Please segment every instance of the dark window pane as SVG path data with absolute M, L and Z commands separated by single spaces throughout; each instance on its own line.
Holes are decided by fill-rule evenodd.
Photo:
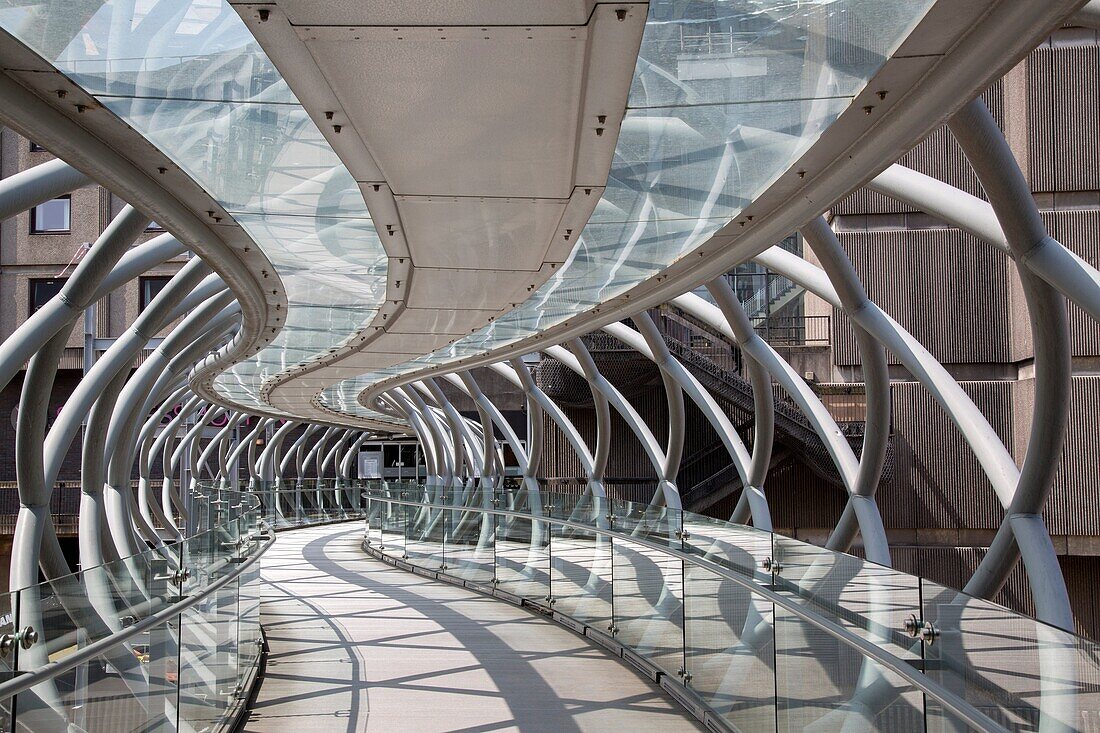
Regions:
M 140 287 L 140 309 L 144 310 L 149 304 L 160 292 L 170 280 L 171 276 L 146 276 L 139 279 Z
M 32 279 L 29 283 L 29 312 L 33 313 L 37 311 L 51 299 L 58 294 L 66 281 L 66 278 L 53 278 L 49 279 Z
M 31 233 L 62 232 L 70 232 L 70 196 L 66 196 L 45 202 L 37 206 L 32 210 L 31 223 Z

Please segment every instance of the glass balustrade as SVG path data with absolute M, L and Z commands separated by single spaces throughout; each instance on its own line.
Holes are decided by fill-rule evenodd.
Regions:
M 355 480 L 306 478 L 299 480 L 254 482 L 248 492 L 259 499 L 259 515 L 267 525 L 277 530 L 362 518 L 365 501 L 363 497 L 364 482 Z
M 578 622 L 587 635 L 608 637 L 675 683 L 714 719 L 735 730 L 805 730 L 835 731 L 1092 730 L 1100 720 L 1100 647 L 1095 643 L 953 589 L 861 559 L 760 530 L 665 507 L 573 493 L 517 488 L 485 490 L 364 481 L 367 547 L 416 568 L 442 573 Z
M 271 542 L 261 521 L 261 506 L 258 495 L 200 486 L 188 498 L 187 511 L 174 518 L 186 537 L 66 576 L 0 596 L 0 730 L 169 731 L 198 731 L 223 729 L 243 707 L 261 652 L 258 557 Z M 173 533 L 162 527 L 163 537 Z

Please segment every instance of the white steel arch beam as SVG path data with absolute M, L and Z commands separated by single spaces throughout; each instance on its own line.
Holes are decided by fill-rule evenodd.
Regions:
M 187 528 L 187 519 L 190 513 L 186 501 L 182 495 L 184 486 L 182 479 L 177 482 L 176 478 L 183 455 L 188 453 L 189 457 L 191 475 L 188 488 L 195 482 L 198 472 L 199 442 L 203 433 L 212 422 L 227 413 L 227 408 L 206 403 L 205 405 L 200 404 L 196 421 L 185 433 L 170 456 L 168 467 L 171 471 L 172 483 L 178 487 L 174 496 L 166 496 L 162 493 L 162 506 L 167 514 L 170 505 L 164 504 L 165 499 L 174 500 L 178 499 L 181 516 L 184 520 L 183 529 Z M 166 455 L 169 446 L 165 445 Z M 167 518 L 171 520 L 170 513 Z
M 0 180 L 0 220 L 4 220 L 52 199 L 63 195 L 92 182 L 87 176 L 73 168 L 63 160 L 56 158 L 19 172 Z
M 1068 319 L 1063 296 L 1053 287 L 1025 267 L 1017 267 L 1031 324 L 1035 372 L 1035 393 L 1030 436 L 1016 491 L 1007 512 L 1013 535 L 1023 557 L 1039 617 L 1070 632 L 1075 628 L 1071 604 L 1055 551 L 1041 513 L 1051 489 L 1058 468 L 1068 420 L 1071 388 L 1071 372 Z M 1050 238 L 1024 177 L 1002 134 L 979 97 L 961 109 L 948 123 L 984 188 L 1005 233 L 1010 252 L 1017 261 L 1026 261 L 1037 252 L 1062 249 L 1060 244 Z M 982 565 L 998 567 L 1007 579 L 1006 564 L 1016 554 L 998 547 L 983 558 Z
M 497 449 L 493 419 L 502 417 L 497 409 L 483 394 L 470 373 L 464 372 L 459 375 L 450 374 L 444 376 L 474 402 L 481 424 L 482 443 L 481 450 L 481 469 L 478 485 L 482 506 L 488 508 L 492 506 L 494 491 L 503 486 L 505 473 L 505 464 L 503 455 Z M 477 547 L 487 547 L 492 543 L 495 530 L 495 521 L 490 515 L 484 514 L 480 517 L 481 526 Z M 464 515 L 460 527 L 451 530 L 457 533 L 471 518 Z M 512 439 L 508 437 L 510 426 L 504 432 L 507 441 Z M 522 454 L 516 452 L 517 458 Z
M 138 499 L 139 511 L 149 525 L 153 525 L 159 520 L 163 526 L 168 526 L 166 517 L 153 516 L 155 512 L 160 512 L 160 505 L 155 501 L 150 501 L 150 483 L 152 452 L 156 429 L 163 421 L 168 412 L 178 404 L 182 407 L 181 401 L 190 390 L 185 384 L 171 392 L 157 409 L 153 410 L 143 424 L 137 439 L 138 446 L 137 457 L 139 472 Z M 101 446 L 100 453 L 104 451 Z
M 744 492 L 751 494 L 747 501 L 754 525 L 763 530 L 770 530 L 772 526 L 770 512 L 763 489 L 767 460 L 755 462 L 732 423 L 712 396 L 685 367 L 670 354 L 664 341 L 646 312 L 632 318 L 640 330 L 634 330 L 621 323 L 608 324 L 602 329 L 656 363 L 672 377 L 680 388 L 689 395 L 713 427 L 726 450 L 745 487 Z M 765 472 L 754 474 L 755 465 L 763 465 Z M 767 447 L 770 454 L 770 441 Z
M 992 205 L 981 199 L 944 182 L 895 163 L 870 181 L 867 187 L 890 197 L 910 204 L 925 212 L 934 215 L 952 225 L 1007 253 L 1012 254 L 1006 237 Z M 1029 269 L 1078 305 L 1093 318 L 1100 321 L 1100 271 L 1053 238 L 1048 236 L 1031 248 L 1024 257 L 1014 257 L 1018 265 Z
M 1100 29 L 1100 0 L 1090 0 L 1076 12 L 1067 22 L 1095 29 Z
M 455 486 L 465 488 L 467 478 L 472 477 L 477 469 L 472 452 L 472 445 L 468 444 L 469 437 L 467 434 L 468 428 L 463 418 L 454 407 L 434 380 L 427 378 L 411 385 L 421 392 L 420 398 L 428 397 L 433 400 L 442 412 L 442 421 L 446 422 L 450 435 L 450 442 L 453 452 L 453 469 Z M 438 414 L 429 407 L 429 411 L 439 420 Z
M 429 406 L 441 422 L 445 422 L 449 428 L 450 444 L 455 447 L 456 465 L 456 482 L 463 488 L 462 496 L 471 489 L 483 470 L 483 456 L 480 448 L 483 442 L 479 425 L 474 421 L 460 415 L 440 389 L 439 394 L 443 396 L 442 405 L 431 388 L 425 386 L 425 382 L 418 382 L 415 386 L 423 392 L 426 400 L 430 398 Z
M 196 490 L 204 469 L 211 480 L 216 480 L 218 472 L 215 467 L 210 465 L 211 459 L 217 456 L 216 461 L 227 451 L 226 446 L 227 439 L 235 428 L 238 422 L 244 417 L 244 413 L 230 411 L 227 415 L 226 422 L 211 439 L 200 454 L 196 463 L 196 469 L 193 473 L 191 488 Z
M 306 467 L 308 465 L 310 452 L 308 447 L 310 439 L 317 435 L 315 442 L 322 437 L 316 433 L 324 433 L 323 426 L 311 422 L 302 436 L 295 444 L 294 449 L 294 457 L 297 483 L 301 484 L 305 478 Z
M 483 416 L 484 429 L 489 436 L 494 435 L 493 426 L 500 431 L 519 463 L 522 472 L 526 476 L 529 462 L 528 453 L 514 430 L 492 400 L 487 397 L 481 389 L 472 373 L 468 371 L 443 376 L 457 387 L 463 390 L 479 408 L 479 412 L 483 411 L 489 418 L 490 422 L 486 424 Z M 499 479 L 503 478 L 505 466 L 502 460 L 499 466 Z
M 456 480 L 455 467 L 456 457 L 454 452 L 455 448 L 450 442 L 448 436 L 449 430 L 444 428 L 436 413 L 430 409 L 417 389 L 412 384 L 396 390 L 406 399 L 406 409 L 418 413 L 436 447 L 436 453 L 441 483 L 435 487 L 437 499 L 439 489 L 445 490 L 452 488 Z
M 333 508 L 340 509 L 342 505 L 341 498 L 341 480 L 339 470 L 338 459 L 344 449 L 345 444 L 354 434 L 354 429 L 337 429 L 336 439 L 320 458 L 318 473 L 318 493 L 319 497 L 322 491 L 320 481 L 331 466 L 333 475 L 332 486 L 328 493 L 331 497 Z
M 945 368 L 910 334 L 876 305 L 872 303 L 850 315 L 876 337 L 929 392 L 956 425 L 973 451 L 1003 506 L 1010 507 L 1019 479 L 1019 471 L 1011 455 L 983 414 Z M 755 258 L 757 262 L 798 283 L 837 308 L 842 308 L 839 297 L 825 273 L 814 265 L 793 254 L 776 247 Z M 992 548 L 999 553 L 1012 552 L 1012 530 L 1003 524 Z M 980 578 L 974 585 L 969 584 L 963 590 L 977 596 L 983 587 L 993 585 Z
M 589 376 L 589 371 L 595 372 L 595 365 L 585 350 L 588 359 L 580 361 L 584 377 L 592 398 L 595 415 L 596 431 L 592 470 L 586 485 L 586 494 L 597 497 L 607 497 L 605 481 L 613 437 L 610 404 L 606 396 Z M 590 364 L 591 371 L 585 367 Z
M 174 277 L 124 335 L 117 340 L 75 388 L 45 437 L 30 438 L 30 433 L 24 433 L 24 440 L 34 444 L 25 455 L 38 455 L 37 468 L 25 461 L 26 470 L 31 472 L 20 479 L 20 490 L 36 506 L 48 506 L 47 487 L 53 486 L 63 458 L 93 403 L 102 396 L 102 391 L 122 369 L 127 368 L 136 354 L 160 328 L 166 310 L 194 288 L 207 271 L 199 260 L 194 260 Z M 29 544 L 14 554 L 11 580 L 13 589 L 37 583 L 37 570 L 29 564 L 37 564 L 39 550 L 30 548 Z M 27 535 L 20 542 L 41 542 L 42 532 L 36 520 L 26 526 Z M 55 331 L 46 352 L 53 350 L 59 357 L 63 342 Z M 33 360 L 48 363 L 50 354 L 40 351 Z M 110 452 L 111 443 L 109 435 L 104 449 Z M 27 512 L 25 521 L 30 521 L 33 513 Z M 22 569 L 16 573 L 15 564 L 21 564 Z M 24 390 L 29 399 L 35 393 Z M 20 435 L 17 430 L 17 448 Z
M 841 476 L 857 515 L 868 559 L 886 566 L 891 564 L 889 549 L 881 517 L 871 497 L 856 498 L 853 492 L 859 472 L 859 462 L 830 413 L 807 385 L 773 349 L 755 333 L 748 318 L 725 278 L 718 278 L 706 285 L 718 304 L 712 305 L 696 295 L 688 293 L 673 299 L 675 304 L 714 327 L 718 328 L 741 346 L 742 350 L 759 362 L 796 402 L 822 440 Z
M 106 486 L 109 523 L 118 522 L 119 532 L 134 521 L 143 526 L 129 482 L 136 448 L 136 438 L 141 417 L 147 413 L 155 383 L 192 367 L 197 360 L 208 354 L 239 321 L 239 306 L 228 291 L 211 298 L 198 307 L 152 351 L 120 393 L 107 435 L 106 450 L 110 456 Z M 186 517 L 186 507 L 180 502 L 181 511 Z M 179 499 L 170 487 L 170 496 Z
M 27 526 L 38 538 L 32 559 L 37 564 L 41 551 L 49 577 L 67 574 L 68 568 L 54 534 L 47 507 L 52 493 L 54 477 L 48 474 L 44 465 L 47 458 L 44 446 L 48 405 L 59 361 L 78 317 L 98 289 L 104 277 L 148 225 L 148 220 L 129 206 L 114 218 L 58 294 L 46 305 L 53 310 L 38 326 L 19 329 L 4 343 L 23 344 L 23 349 L 13 349 L 14 353 L 3 355 L 6 383 L 22 365 L 21 352 L 33 353 L 24 376 L 16 435 L 16 469 L 22 514 L 26 516 L 41 515 Z M 21 552 L 31 552 L 30 548 L 21 545 Z
M 181 454 L 186 442 L 186 434 L 177 444 L 176 440 L 182 427 L 200 408 L 204 399 L 198 395 L 192 395 L 177 414 L 171 418 L 154 443 L 151 453 L 153 457 L 160 457 L 162 472 L 160 500 L 160 509 L 168 523 L 167 528 L 179 537 L 183 537 L 173 516 L 173 507 L 179 509 L 181 504 L 174 495 L 177 484 L 175 477 L 177 462 L 177 456 Z
M 108 142 L 89 128 L 110 128 L 137 139 L 137 133 L 119 124 L 113 115 L 77 120 L 70 117 L 54 104 L 40 97 L 6 74 L 0 74 L 0 117 L 8 126 L 44 145 L 56 155 L 111 190 L 167 228 L 190 249 L 206 257 L 217 259 L 220 273 L 233 288 L 242 310 L 241 336 L 222 355 L 200 367 L 206 372 L 219 367 L 229 359 L 259 349 L 276 316 L 268 304 L 268 300 L 279 300 L 285 308 L 285 295 L 272 294 L 267 282 L 263 282 L 262 270 L 271 268 L 270 262 L 261 254 L 246 261 L 239 257 L 223 234 L 232 230 L 232 235 L 248 237 L 234 224 L 220 227 L 194 205 L 197 196 L 209 199 L 188 177 L 172 174 L 170 182 L 127 157 L 130 150 Z M 181 198 L 178 189 L 185 189 L 187 195 Z
M 544 352 L 557 359 L 570 369 L 583 377 L 602 394 L 621 416 L 639 440 L 646 455 L 656 475 L 661 479 L 666 463 L 665 452 L 645 422 L 629 402 L 598 370 L 587 349 L 579 339 L 574 339 L 570 344 L 570 352 L 559 346 L 549 347 Z M 662 481 L 652 500 L 657 503 L 663 502 L 675 509 L 680 509 L 679 493 L 673 482 L 670 486 Z
M 115 217 L 78 264 L 63 286 L 60 292 L 18 326 L 12 334 L 0 344 L 0 385 L 6 386 L 14 375 L 33 354 L 59 333 L 71 331 L 72 326 L 86 308 L 111 291 L 155 265 L 176 254 L 182 247 L 170 237 L 153 244 L 153 240 L 129 250 L 134 241 L 145 231 L 149 220 L 131 207 L 127 207 Z M 166 246 L 169 239 L 176 246 Z
M 265 482 L 275 482 L 278 486 L 278 479 L 281 475 L 278 465 L 278 455 L 285 440 L 292 431 L 303 424 L 298 421 L 285 419 L 268 442 L 260 456 L 260 471 L 261 480 Z
M 476 480 L 485 474 L 487 457 L 484 450 L 485 436 L 480 424 L 461 415 L 432 377 L 416 384 L 435 401 L 451 429 L 452 443 L 458 447 L 456 453 L 462 456 L 463 469 L 460 477 L 464 485 L 464 495 L 473 487 Z
M 127 419 L 136 422 L 149 413 L 159 397 L 169 385 L 181 380 L 183 371 L 191 369 L 199 358 L 223 341 L 236 319 L 235 305 L 209 322 L 204 333 L 182 348 L 167 339 L 162 343 L 164 356 L 178 351 L 158 375 L 156 365 L 145 361 L 124 389 L 129 389 L 132 384 L 154 382 L 146 391 L 147 397 L 136 409 L 128 403 L 116 404 L 110 424 L 106 426 L 108 440 L 105 450 L 109 458 L 107 479 L 104 485 L 109 515 L 113 505 L 126 516 L 149 541 L 159 546 L 159 535 L 142 512 L 138 499 L 129 488 L 129 478 L 135 460 L 140 461 L 139 430 L 129 429 L 110 451 L 112 435 L 117 437 L 119 433 L 110 427 L 119 419 Z M 171 483 L 167 498 L 163 498 L 164 486 L 162 481 L 162 503 L 154 501 L 150 503 L 154 516 L 163 516 L 174 505 L 186 521 L 190 511 Z M 165 517 L 161 520 L 165 527 L 173 526 L 171 520 Z M 131 393 L 140 396 L 140 388 Z M 124 415 L 120 418 L 120 409 Z
M 339 472 L 337 462 L 337 456 L 342 453 L 346 443 L 355 432 L 351 429 L 338 429 L 337 438 L 325 452 L 321 460 L 320 467 L 320 475 L 327 473 L 330 467 L 333 469 L 333 479 L 339 481 Z
M 437 453 L 438 447 L 428 426 L 419 412 L 413 408 L 411 404 L 400 391 L 396 390 L 392 393 L 384 393 L 378 398 L 384 403 L 389 403 L 395 412 L 401 415 L 408 421 L 414 432 L 424 453 L 426 469 L 425 485 L 430 491 L 442 481 L 440 465 L 440 459 Z
M 322 462 L 329 443 L 334 435 L 338 433 L 340 429 L 336 427 L 329 427 L 322 433 L 317 441 L 311 448 L 306 457 L 306 463 L 313 465 L 316 479 L 315 486 L 314 499 L 318 507 L 324 506 L 321 499 L 321 486 L 323 478 Z
M 281 485 L 286 475 L 287 471 L 294 462 L 299 453 L 299 450 L 320 426 L 312 423 L 306 423 L 302 432 L 296 440 L 286 448 L 281 459 L 277 462 L 275 475 L 277 482 Z M 295 463 L 296 475 L 296 479 L 298 478 L 297 467 Z
M 231 483 L 234 476 L 239 473 L 239 464 L 242 454 L 246 454 L 247 449 L 258 437 L 260 433 L 268 424 L 272 418 L 262 417 L 257 417 L 256 422 L 231 450 L 227 458 L 228 474 L 222 477 L 223 485 Z M 253 469 L 249 468 L 250 474 Z
M 862 450 L 859 459 L 859 469 L 851 492 L 854 497 L 873 497 L 880 481 L 888 450 L 891 414 L 891 390 L 885 347 L 857 323 L 853 323 L 853 330 L 858 343 L 866 392 L 865 425 Z M 817 217 L 800 230 L 834 286 L 846 313 L 850 313 L 866 307 L 870 301 L 854 269 L 822 217 Z M 859 525 L 856 507 L 850 499 L 829 543 L 830 548 L 846 551 L 850 546 Z
M 266 446 L 266 439 L 270 438 L 268 429 L 275 418 L 272 418 L 265 426 L 262 436 L 257 434 L 256 439 L 250 441 L 245 451 L 245 463 L 248 473 L 249 480 L 248 485 L 249 490 L 255 490 L 260 478 L 259 457 L 257 447 L 258 440 L 263 436 Z
M 556 403 L 552 400 L 536 385 L 533 377 L 525 365 L 518 359 L 512 359 L 508 364 L 500 363 L 488 365 L 490 368 L 524 391 L 528 401 L 529 428 L 528 433 L 528 459 L 532 478 L 536 478 L 542 451 L 542 413 L 548 415 L 562 432 L 573 449 L 579 460 L 587 478 L 591 479 L 595 473 L 595 460 L 593 454 L 577 429 Z
M 369 431 L 357 431 L 357 433 L 348 445 L 342 456 L 338 459 L 339 477 L 346 482 L 351 482 L 351 470 L 354 460 L 358 455 L 361 445 L 370 435 Z

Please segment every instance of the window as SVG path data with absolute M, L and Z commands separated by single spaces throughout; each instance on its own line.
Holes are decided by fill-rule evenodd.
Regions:
M 45 148 L 33 141 L 30 141 L 30 152 L 47 152 Z
M 49 279 L 31 279 L 29 282 L 29 305 L 28 310 L 29 314 L 36 312 L 50 300 L 58 294 L 66 281 L 66 278 L 51 278 Z
M 46 202 L 37 206 L 32 210 L 31 219 L 31 233 L 66 233 L 70 232 L 71 212 L 71 205 L 70 196 L 66 195 Z
M 146 231 L 151 232 L 161 232 L 165 231 L 163 226 L 160 225 L 156 222 L 150 222 L 150 224 L 146 227 Z
M 169 276 L 148 276 L 139 278 L 140 294 L 140 310 L 144 311 L 150 303 L 161 291 L 172 278 Z

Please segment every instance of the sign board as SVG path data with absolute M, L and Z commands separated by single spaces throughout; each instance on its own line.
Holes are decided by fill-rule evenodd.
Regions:
M 381 451 L 360 451 L 358 455 L 358 477 L 361 479 L 382 479 L 382 471 L 383 455 Z

